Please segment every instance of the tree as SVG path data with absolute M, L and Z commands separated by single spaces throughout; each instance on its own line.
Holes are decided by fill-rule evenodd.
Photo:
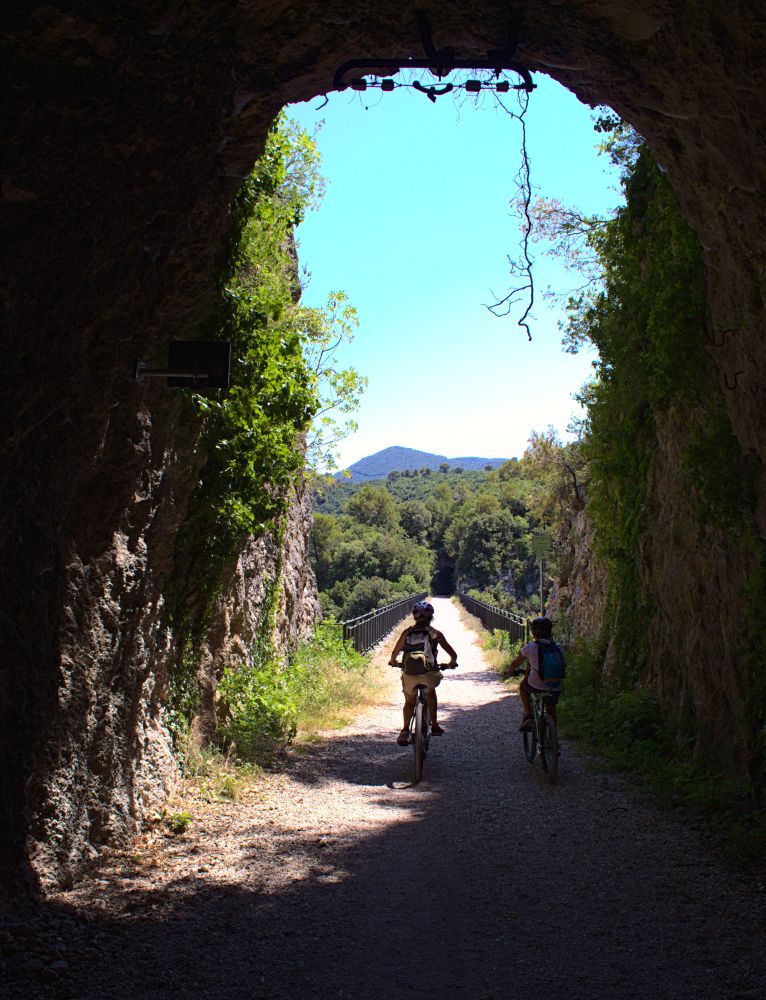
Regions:
M 377 487 L 371 484 L 366 484 L 350 498 L 345 507 L 345 513 L 361 524 L 391 529 L 396 527 L 399 522 L 399 518 L 395 502 L 389 492 L 383 487 Z
M 335 449 L 339 442 L 358 429 L 356 421 L 342 417 L 358 409 L 361 394 L 366 390 L 369 381 L 352 367 L 337 368 L 335 358 L 340 345 L 353 341 L 353 332 L 359 325 L 357 314 L 344 292 L 337 291 L 330 294 L 325 309 L 301 308 L 295 319 L 300 329 L 305 363 L 311 375 L 311 384 L 316 400 L 316 409 L 307 438 L 307 462 L 313 470 L 335 471 L 338 467 Z
M 430 530 L 433 524 L 433 517 L 431 512 L 423 501 L 414 500 L 401 503 L 398 508 L 401 524 L 406 533 L 418 544 L 425 544 Z
M 564 445 L 553 427 L 549 427 L 545 432 L 532 431 L 527 448 L 522 459 L 525 477 L 535 480 L 542 489 L 538 494 L 537 513 L 541 520 L 557 524 L 563 520 L 568 522 L 571 512 L 584 508 L 586 488 L 590 480 L 587 465 L 579 441 Z
M 474 508 L 479 514 L 492 513 L 498 513 L 501 509 L 501 503 L 499 497 L 492 493 L 479 493 L 474 500 Z
M 384 606 L 391 602 L 394 588 L 391 582 L 379 577 L 371 577 L 357 581 L 351 591 L 344 608 L 345 617 L 349 618 L 358 617 L 373 609 Z
M 324 590 L 328 584 L 330 568 L 341 541 L 341 532 L 337 518 L 331 515 L 315 514 L 310 539 L 310 549 L 318 590 Z
M 498 475 L 501 481 L 505 481 L 517 478 L 521 475 L 521 471 L 519 461 L 517 458 L 512 458 L 501 465 L 498 471 Z

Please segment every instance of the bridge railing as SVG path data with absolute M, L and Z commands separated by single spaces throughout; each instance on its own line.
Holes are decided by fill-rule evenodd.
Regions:
M 421 593 L 410 596 L 347 621 L 341 623 L 343 631 L 343 638 L 353 642 L 355 649 L 362 653 L 366 652 L 393 629 L 399 622 L 410 614 L 413 604 L 426 599 L 427 593 Z
M 466 594 L 458 593 L 458 598 L 465 609 L 471 614 L 480 619 L 485 628 L 490 631 L 499 630 L 508 632 L 511 641 L 529 641 L 529 629 L 528 622 L 521 616 L 470 597 Z

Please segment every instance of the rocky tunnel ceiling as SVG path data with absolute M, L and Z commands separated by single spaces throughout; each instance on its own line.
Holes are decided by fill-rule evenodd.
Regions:
M 414 6 L 393 1 L 375 3 L 150 3 L 112 16 L 95 4 L 40 4 L 29 14 L 11 13 L 4 38 L 7 90 L 6 121 L 13 122 L 4 160 L 2 191 L 9 229 L 3 279 L 13 361 L 26 388 L 23 400 L 12 397 L 10 413 L 32 423 L 85 397 L 107 409 L 116 398 L 137 398 L 122 357 L 168 336 L 194 332 L 206 318 L 226 225 L 228 200 L 258 154 L 268 124 L 280 106 L 326 92 L 341 61 L 370 54 L 391 57 L 421 51 Z M 488 2 L 426 4 L 436 46 L 451 46 L 462 57 L 482 55 L 502 43 L 513 14 L 523 17 L 517 54 L 533 71 L 549 73 L 587 102 L 610 105 L 648 139 L 705 245 L 713 283 L 730 290 L 714 297 L 713 322 L 731 328 L 760 303 L 760 234 L 762 230 L 764 17 L 758 5 L 634 0 L 540 1 L 510 5 Z M 720 361 L 755 373 L 759 358 L 730 357 Z M 12 447 L 24 436 L 14 430 Z M 737 285 L 735 309 L 730 286 Z
M 198 336 L 211 316 L 226 238 L 228 202 L 259 153 L 270 122 L 283 105 L 325 93 L 340 62 L 372 54 L 386 58 L 422 51 L 413 6 L 393 0 L 324 2 L 192 0 L 115 5 L 53 2 L 12 6 L 1 21 L 5 124 L 0 187 L 3 209 L 2 291 L 4 340 L 0 552 L 3 576 L 0 666 L 0 736 L 6 768 L 0 778 L 0 847 L 20 848 L 52 802 L 52 775 L 66 772 L 83 787 L 98 773 L 100 806 L 87 821 L 107 832 L 141 820 L 141 809 L 124 789 L 150 782 L 151 760 L 140 773 L 128 765 L 136 719 L 157 709 L 140 698 L 171 644 L 160 624 L 161 590 L 171 559 L 173 538 L 195 477 L 176 403 L 158 386 L 139 386 L 132 377 L 135 358 L 162 363 L 168 339 Z M 666 0 L 535 0 L 514 4 L 454 0 L 421 5 L 428 11 L 435 44 L 468 58 L 500 46 L 512 13 L 523 15 L 517 56 L 533 71 L 550 74 L 586 102 L 610 105 L 647 138 L 706 248 L 709 316 L 700 318 L 700 335 L 711 334 L 711 358 L 735 433 L 745 451 L 766 458 L 762 337 L 764 280 L 764 59 L 766 28 L 762 4 Z M 74 675 L 88 677 L 93 690 L 117 692 L 122 700 L 122 731 L 87 758 Z M 77 854 L 76 822 L 60 821 L 59 855 Z M 760 531 L 766 537 L 766 490 L 761 489 Z M 738 372 L 737 391 L 724 386 Z

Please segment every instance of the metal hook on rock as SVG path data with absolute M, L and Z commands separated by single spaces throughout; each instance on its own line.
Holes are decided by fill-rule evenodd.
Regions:
M 716 336 L 714 332 L 707 337 L 708 342 L 714 347 L 719 348 L 724 345 L 727 335 L 732 334 L 737 331 L 730 329 L 726 329 L 720 332 L 720 341 Z
M 735 373 L 733 379 L 733 384 L 730 384 L 729 381 L 728 373 L 724 373 L 724 381 L 727 388 L 732 391 L 736 390 L 738 387 L 738 380 L 739 376 L 744 374 L 744 370 L 740 370 Z

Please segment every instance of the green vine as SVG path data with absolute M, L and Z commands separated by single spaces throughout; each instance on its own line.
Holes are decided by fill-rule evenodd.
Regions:
M 600 227 L 592 239 L 604 269 L 604 287 L 601 294 L 571 302 L 570 328 L 582 340 L 583 330 L 600 351 L 596 379 L 584 388 L 580 397 L 589 414 L 588 433 L 583 447 L 592 477 L 589 506 L 600 551 L 610 567 L 610 598 L 613 611 L 616 673 L 623 683 L 635 684 L 648 654 L 647 623 L 652 612 L 651 601 L 638 575 L 639 543 L 647 531 L 646 494 L 648 471 L 657 443 L 656 414 L 674 404 L 692 405 L 703 397 L 706 379 L 704 355 L 698 342 L 703 313 L 703 269 L 699 241 L 680 215 L 673 192 L 644 147 L 625 176 L 626 205 L 613 220 Z
M 320 404 L 316 373 L 309 369 L 304 356 L 303 323 L 305 316 L 297 304 L 300 293 L 292 230 L 321 191 L 316 146 L 305 133 L 280 115 L 269 135 L 264 153 L 231 206 L 232 235 L 227 264 L 222 275 L 217 315 L 204 336 L 232 342 L 231 389 L 193 397 L 191 418 L 202 422 L 197 451 L 202 460 L 197 486 L 176 540 L 173 571 L 165 589 L 167 613 L 175 628 L 180 650 L 170 682 L 170 714 L 184 719 L 193 710 L 198 654 L 215 602 L 222 591 L 244 536 L 258 537 L 271 530 L 285 512 L 291 488 L 304 469 L 305 455 L 301 439 Z M 270 590 L 267 603 L 272 621 L 278 597 L 278 580 Z
M 766 654 L 764 650 L 763 606 L 766 595 L 766 550 L 755 529 L 756 478 L 759 468 L 755 457 L 744 455 L 712 382 L 701 334 L 704 328 L 704 269 L 699 241 L 682 216 L 672 190 L 645 147 L 633 145 L 623 165 L 626 204 L 611 221 L 601 221 L 588 240 L 603 269 L 603 290 L 585 293 L 570 302 L 570 320 L 566 341 L 572 350 L 588 339 L 598 347 L 597 378 L 584 388 L 580 397 L 589 414 L 583 448 L 590 472 L 589 511 L 595 525 L 597 544 L 609 568 L 613 668 L 610 675 L 618 692 L 637 689 L 648 654 L 648 626 L 653 611 L 651 598 L 639 575 L 641 547 L 653 532 L 647 509 L 647 488 L 660 425 L 683 415 L 683 472 L 686 492 L 699 524 L 723 535 L 741 558 L 756 565 L 740 595 L 742 613 L 738 652 L 742 694 L 740 735 L 745 737 L 744 758 L 754 790 L 765 782 L 766 724 Z M 683 728 L 703 746 L 705 742 L 704 723 L 699 719 L 676 720 L 678 734 Z
M 684 470 L 695 492 L 695 515 L 700 523 L 714 525 L 725 533 L 730 540 L 735 542 L 742 537 L 743 520 L 750 520 L 755 503 L 758 467 L 754 457 L 749 459 L 743 455 L 739 444 L 732 431 L 731 425 L 720 402 L 717 408 L 707 415 L 692 433 L 683 455 Z

